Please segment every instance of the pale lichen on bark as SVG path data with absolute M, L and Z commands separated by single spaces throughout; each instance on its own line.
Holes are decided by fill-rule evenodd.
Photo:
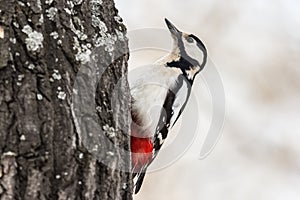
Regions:
M 0 197 L 6 199 L 110 199 L 131 199 L 131 176 L 124 171 L 118 169 L 125 169 L 130 161 L 128 155 L 123 156 L 114 145 L 127 149 L 129 148 L 128 129 L 128 112 L 121 113 L 129 108 L 128 98 L 130 99 L 127 82 L 123 80 L 119 98 L 120 105 L 116 106 L 118 112 L 114 113 L 109 99 L 116 84 L 122 76 L 126 76 L 127 68 L 126 62 L 128 58 L 126 30 L 111 0 L 76 0 L 72 1 L 54 0 L 13 0 L 0 5 L 0 26 L 3 30 L 3 36 L 0 40 L 0 134 L 1 138 L 0 143 L 1 164 L 0 169 Z M 86 64 L 89 69 L 95 68 L 95 74 L 87 73 L 80 84 L 94 84 L 94 91 L 98 92 L 92 100 L 97 103 L 94 108 L 88 108 L 84 105 L 80 111 L 86 111 L 87 115 L 75 116 L 71 106 L 73 102 L 72 94 L 81 94 L 79 90 L 73 89 L 73 84 L 79 70 Z M 91 149 L 81 144 L 82 128 L 89 130 L 90 139 L 96 139 Z M 96 65 L 87 65 L 96 53 L 99 59 Z M 91 113 L 96 120 L 91 120 L 84 126 L 82 118 L 87 119 Z M 99 130 L 92 129 L 91 122 L 100 126 Z M 91 152 L 103 154 L 102 160 Z M 90 95 L 90 86 L 82 98 Z M 110 144 L 104 142 L 103 137 L 110 139 Z M 95 82 L 88 78 L 95 75 Z M 13 156 L 4 152 L 15 152 Z M 99 71 L 105 72 L 100 76 Z M 105 165 L 104 160 L 110 165 Z M 10 166 L 10 171 L 5 167 Z
M 0 190 L 0 194 L 1 200 L 3 199 L 8 200 L 14 200 L 15 198 L 14 191 L 16 186 L 16 182 L 15 177 L 17 173 L 16 153 L 12 152 L 4 152 L 1 157 L 0 160 L 1 165 L 0 170 L 1 168 L 0 177 L 0 187 L 2 191 L 2 194 Z
M 43 39 L 43 34 L 32 29 L 29 25 L 25 25 L 22 30 L 22 32 L 23 32 L 28 36 L 25 40 L 25 45 L 26 43 L 27 50 L 31 52 L 40 51 L 41 48 L 43 48 L 43 43 L 44 37 Z

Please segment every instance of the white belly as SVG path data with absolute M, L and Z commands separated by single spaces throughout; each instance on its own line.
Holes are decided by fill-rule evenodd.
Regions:
M 141 125 L 143 130 L 147 130 L 145 133 L 149 135 L 143 135 L 143 137 L 152 137 L 155 132 L 161 112 L 168 90 L 172 84 L 174 84 L 179 74 L 179 72 L 172 69 L 161 66 L 154 65 L 156 66 L 151 66 L 141 67 L 141 69 L 137 69 L 130 72 L 128 77 L 131 94 L 134 100 L 132 108 L 138 115 L 139 120 L 141 120 Z

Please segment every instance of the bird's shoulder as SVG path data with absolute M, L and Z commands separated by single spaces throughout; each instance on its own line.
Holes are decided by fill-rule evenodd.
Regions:
M 130 88 L 132 89 L 142 85 L 149 84 L 155 84 L 160 85 L 163 87 L 167 86 L 168 87 L 172 85 L 176 80 L 179 75 L 183 73 L 178 69 L 166 67 L 164 64 L 150 64 L 152 65 L 147 65 L 136 68 L 130 71 L 128 75 L 128 79 Z

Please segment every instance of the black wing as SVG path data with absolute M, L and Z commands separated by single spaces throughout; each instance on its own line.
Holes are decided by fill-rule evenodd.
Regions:
M 177 80 L 176 83 L 173 88 L 170 89 L 167 94 L 166 99 L 164 103 L 160 118 L 153 141 L 154 145 L 155 154 L 154 157 L 156 156 L 168 134 L 169 131 L 174 125 L 180 116 L 186 105 L 188 99 L 190 95 L 191 87 L 189 83 L 183 75 L 180 75 Z
M 137 176 L 137 181 L 136 181 L 134 193 L 137 194 L 139 191 L 141 187 L 145 176 L 146 171 L 146 167 L 145 169 L 140 172 L 141 173 L 135 174 L 134 173 L 133 177 Z
M 181 114 L 187 102 L 191 90 L 191 86 L 184 76 L 180 75 L 177 80 L 173 88 L 169 89 L 167 93 L 166 97 L 157 127 L 156 132 L 153 139 L 153 159 L 137 174 L 132 175 L 137 176 L 137 180 L 135 186 L 135 194 L 138 193 L 141 187 L 147 168 L 152 162 L 157 155 L 168 134 L 169 130 L 173 127 L 176 122 Z

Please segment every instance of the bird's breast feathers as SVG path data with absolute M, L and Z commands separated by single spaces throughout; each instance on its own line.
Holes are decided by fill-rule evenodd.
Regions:
M 167 94 L 173 88 L 182 87 L 176 90 L 184 95 L 180 97 L 176 101 L 173 108 L 176 114 L 178 113 L 187 98 L 188 93 L 180 89 L 184 89 L 182 84 L 178 87 L 178 78 L 181 74 L 180 70 L 169 68 L 159 65 L 152 65 L 143 67 L 139 71 L 139 69 L 129 72 L 129 83 L 131 94 L 133 98 L 132 111 L 139 120 L 141 127 L 148 130 L 142 133 L 149 135 L 144 135 L 139 137 L 152 137 L 156 130 L 159 119 L 160 119 L 162 108 L 165 102 Z M 176 121 L 172 118 L 171 121 L 173 123 Z

